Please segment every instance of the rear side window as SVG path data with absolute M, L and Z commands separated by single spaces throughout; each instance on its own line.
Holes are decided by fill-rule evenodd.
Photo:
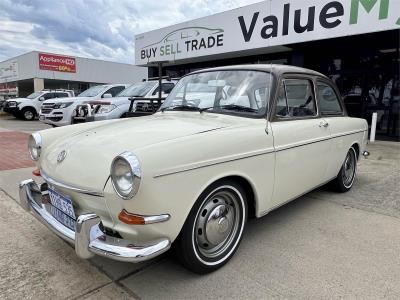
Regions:
M 318 81 L 316 91 L 317 89 L 317 95 L 319 103 L 320 110 L 322 115 L 337 114 L 342 114 L 342 109 L 338 98 L 333 88 L 327 84 L 325 83 L 319 82 Z
M 41 96 L 41 98 L 42 96 L 45 100 L 55 98 L 55 94 L 53 93 L 47 93 Z
M 70 96 L 68 94 L 68 93 L 55 93 L 55 94 L 57 98 L 62 98 Z
M 162 92 L 166 94 L 169 94 L 172 90 L 174 88 L 174 84 L 172 83 L 163 83 L 162 86 Z M 153 92 L 152 95 L 154 95 L 158 94 L 159 90 L 158 86 Z
M 285 79 L 282 84 L 278 92 L 277 106 L 276 115 L 279 117 L 309 117 L 317 115 L 317 111 L 315 101 L 313 94 L 313 86 L 311 81 L 307 79 Z

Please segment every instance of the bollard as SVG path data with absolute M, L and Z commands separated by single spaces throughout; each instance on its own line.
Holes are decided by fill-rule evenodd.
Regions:
M 377 119 L 377 112 L 374 112 L 372 115 L 371 131 L 370 134 L 370 142 L 374 142 L 375 140 L 376 131 Z

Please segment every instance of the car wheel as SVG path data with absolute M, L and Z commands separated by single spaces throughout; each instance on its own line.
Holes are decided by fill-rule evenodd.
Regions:
M 24 108 L 21 113 L 21 115 L 24 120 L 31 121 L 35 119 L 36 113 L 34 109 L 30 108 Z
M 247 217 L 247 204 L 246 195 L 241 186 L 234 182 L 227 180 L 223 180 L 212 185 L 203 192 L 190 212 L 188 217 L 184 225 L 175 247 L 179 259 L 186 268 L 196 273 L 202 274 L 211 272 L 223 266 L 233 255 L 239 246 L 243 233 Z
M 345 159 L 343 164 L 336 178 L 334 179 L 333 184 L 334 187 L 337 192 L 345 192 L 349 191 L 352 187 L 356 176 L 357 162 L 357 155 L 355 150 L 352 146 L 348 152 Z

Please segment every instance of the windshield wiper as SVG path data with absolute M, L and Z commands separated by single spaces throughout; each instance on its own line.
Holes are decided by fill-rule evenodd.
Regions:
M 166 110 L 174 110 L 191 111 L 201 111 L 201 109 L 199 107 L 187 105 L 178 105 L 174 106 L 170 106 L 162 108 L 161 111 L 164 112 Z
M 204 108 L 199 111 L 201 112 L 211 109 L 217 109 L 232 110 L 236 111 L 253 112 L 258 112 L 258 109 L 256 109 L 244 106 L 233 104 L 227 104 L 229 105 L 225 105 L 210 107 Z

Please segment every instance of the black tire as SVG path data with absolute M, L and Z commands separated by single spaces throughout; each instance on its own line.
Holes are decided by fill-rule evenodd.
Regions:
M 123 113 L 120 117 L 121 118 L 127 118 L 127 113 Z
M 353 146 L 351 147 L 348 152 L 340 170 L 336 178 L 332 182 L 332 186 L 335 191 L 342 193 L 349 191 L 352 187 L 356 176 L 357 164 L 357 153 Z
M 24 120 L 28 121 L 32 121 L 34 120 L 36 116 L 36 112 L 34 108 L 28 107 L 23 109 L 22 108 L 21 114 L 21 118 Z
M 222 180 L 213 184 L 204 191 L 191 210 L 180 234 L 174 245 L 179 260 L 186 268 L 196 273 L 201 274 L 209 273 L 218 269 L 228 262 L 238 248 L 242 238 L 248 214 L 246 194 L 241 186 L 232 180 Z

